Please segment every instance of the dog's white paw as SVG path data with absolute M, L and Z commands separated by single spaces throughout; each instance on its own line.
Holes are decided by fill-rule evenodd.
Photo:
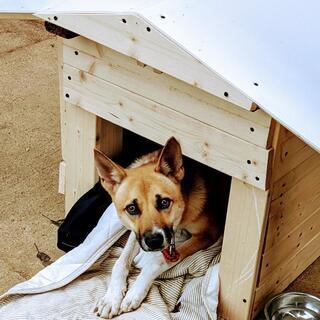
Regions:
M 108 289 L 106 294 L 97 301 L 94 311 L 96 314 L 102 318 L 111 319 L 115 316 L 119 314 L 120 306 L 124 296 L 126 292 L 126 284 L 124 281 L 124 283 L 116 285 L 110 285 Z
M 129 290 L 126 295 L 122 301 L 120 309 L 120 312 L 123 313 L 132 311 L 136 309 L 140 306 L 142 302 L 145 298 L 148 292 L 147 290 L 138 287 L 134 285 Z

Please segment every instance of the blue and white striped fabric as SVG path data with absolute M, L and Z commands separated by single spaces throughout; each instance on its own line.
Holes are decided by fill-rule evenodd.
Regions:
M 127 238 L 126 230 L 122 226 L 117 216 L 115 208 L 112 204 L 102 216 L 96 228 L 92 231 L 83 244 L 69 252 L 52 264 L 41 271 L 31 279 L 15 286 L 0 297 L 0 319 L 13 320 L 72 320 L 82 320 L 101 319 L 93 313 L 93 308 L 97 299 L 105 293 L 114 262 L 120 255 Z M 188 257 L 174 267 L 162 274 L 154 283 L 141 307 L 134 311 L 114 318 L 121 320 L 145 319 L 160 320 L 213 320 L 217 319 L 216 311 L 218 302 L 218 262 L 220 258 L 221 238 L 217 243 Z M 128 283 L 130 287 L 139 272 L 138 268 L 133 267 L 129 275 Z

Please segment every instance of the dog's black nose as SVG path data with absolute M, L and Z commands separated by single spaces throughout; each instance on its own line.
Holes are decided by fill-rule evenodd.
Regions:
M 145 243 L 151 251 L 152 250 L 156 250 L 161 249 L 163 245 L 164 239 L 163 235 L 160 233 L 153 233 L 149 232 L 144 235 L 144 239 Z

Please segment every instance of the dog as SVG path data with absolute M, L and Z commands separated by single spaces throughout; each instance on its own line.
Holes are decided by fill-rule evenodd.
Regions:
M 115 316 L 138 308 L 146 296 L 154 280 L 161 274 L 188 256 L 213 244 L 222 235 L 228 199 L 230 178 L 218 172 L 212 173 L 212 169 L 204 168 L 200 169 L 192 160 L 183 157 L 179 142 L 172 136 L 162 149 L 143 156 L 135 161 L 126 169 L 111 160 L 99 150 L 94 149 L 95 162 L 102 186 L 110 195 L 116 208 L 119 217 L 125 227 L 131 231 L 127 242 L 119 258 L 114 265 L 109 286 L 105 295 L 98 300 L 94 312 L 100 317 L 110 319 Z M 135 281 L 128 291 L 126 280 L 133 260 L 139 251 L 139 247 L 150 253 L 150 261 L 147 268 L 143 268 Z M 175 247 L 175 239 L 178 233 L 183 235 L 185 241 Z M 154 251 L 161 251 L 163 254 L 151 255 Z

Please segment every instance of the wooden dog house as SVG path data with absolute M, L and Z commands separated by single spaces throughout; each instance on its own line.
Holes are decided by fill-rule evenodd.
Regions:
M 232 180 L 220 269 L 220 314 L 224 319 L 237 320 L 252 319 L 263 306 L 267 299 L 285 288 L 320 255 L 320 136 L 318 96 L 319 66 L 312 65 L 315 53 L 320 51 L 310 39 L 318 36 L 319 23 L 304 16 L 300 20 L 301 3 L 280 4 L 274 0 L 258 5 L 249 1 L 152 1 L 70 1 L 51 4 L 37 12 L 36 16 L 80 35 L 72 39 L 60 39 L 60 62 L 62 157 L 60 183 L 66 197 L 66 210 L 97 181 L 92 150 L 96 145 L 112 158 L 122 149 L 122 127 L 161 144 L 170 136 L 178 137 L 185 155 L 232 176 Z M 306 19 L 315 25 L 301 27 Z M 308 15 L 317 12 L 316 8 L 308 8 Z

